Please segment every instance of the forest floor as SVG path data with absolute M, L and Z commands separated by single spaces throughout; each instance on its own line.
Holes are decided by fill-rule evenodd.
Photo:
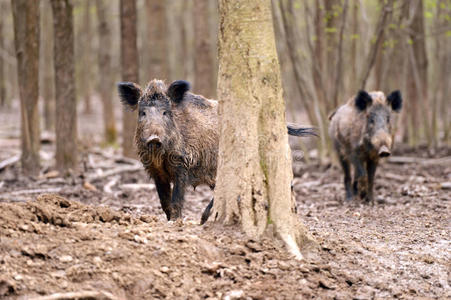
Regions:
M 41 155 L 43 168 L 39 178 L 21 177 L 19 162 L 0 169 L 0 298 L 26 299 L 59 293 L 48 299 L 143 299 L 159 298 L 190 299 L 208 298 L 213 299 L 333 299 L 432 298 L 443 299 L 451 297 L 451 190 L 440 183 L 451 181 L 451 148 L 442 148 L 432 154 L 425 148 L 414 150 L 398 145 L 394 155 L 403 159 L 385 162 L 377 171 L 374 205 L 365 204 L 357 200 L 344 202 L 341 170 L 333 166 L 319 166 L 314 160 L 307 164 L 297 161 L 294 165 L 296 177 L 294 181 L 298 215 L 321 246 L 313 255 L 306 252 L 306 261 L 295 261 L 282 247 L 267 240 L 253 241 L 240 234 L 235 227 L 224 227 L 214 224 L 198 225 L 201 214 L 213 194 L 206 186 L 187 192 L 183 222 L 168 223 L 163 215 L 153 183 L 135 161 L 121 158 L 117 149 L 94 147 L 97 136 L 88 136 L 81 125 L 84 138 L 79 173 L 65 177 L 52 170 L 54 145 L 51 136 L 43 139 Z M 0 113 L 0 162 L 18 155 L 20 143 L 17 120 L 12 114 Z

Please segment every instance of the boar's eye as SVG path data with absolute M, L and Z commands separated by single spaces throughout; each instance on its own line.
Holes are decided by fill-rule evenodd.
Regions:
M 373 117 L 370 117 L 369 119 L 369 123 L 372 125 L 374 125 L 375 121 Z
M 165 116 L 169 115 L 169 111 L 164 111 L 163 114 Z
M 145 111 L 144 110 L 140 110 L 139 113 L 139 117 L 143 117 L 145 115 Z
M 387 116 L 387 123 L 390 123 L 390 116 Z

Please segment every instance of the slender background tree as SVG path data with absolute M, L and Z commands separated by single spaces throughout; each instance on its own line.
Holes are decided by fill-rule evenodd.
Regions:
M 55 120 L 56 132 L 56 163 L 57 169 L 64 173 L 71 170 L 75 171 L 78 167 L 77 130 L 77 110 L 75 89 L 74 50 L 73 8 L 70 0 L 51 0 L 53 16 L 54 32 L 54 65 L 56 109 L 56 116 Z
M 21 160 L 23 173 L 30 175 L 37 175 L 39 172 L 40 126 L 38 106 L 39 84 L 39 1 L 13 0 L 11 3 L 13 15 L 14 27 L 15 46 L 17 59 L 17 68 L 20 98 L 21 124 L 21 145 L 22 151 Z

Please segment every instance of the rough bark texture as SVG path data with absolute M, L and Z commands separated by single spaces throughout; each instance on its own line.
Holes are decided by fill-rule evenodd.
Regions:
M 226 224 L 241 222 L 242 228 L 248 235 L 258 239 L 272 223 L 275 233 L 286 243 L 290 251 L 300 258 L 298 245 L 302 245 L 306 238 L 306 231 L 296 216 L 290 187 L 292 178 L 291 157 L 285 125 L 284 105 L 273 29 L 270 0 L 247 1 L 241 0 L 220 0 L 219 5 L 220 14 L 218 94 L 219 98 L 220 134 L 218 171 L 215 192 L 215 219 Z
M 41 76 L 40 89 L 44 104 L 44 130 L 51 130 L 54 128 L 55 110 L 54 88 L 53 55 L 53 35 L 52 18 L 50 2 L 46 0 L 41 2 L 41 40 L 46 42 L 41 43 L 41 57 L 40 72 Z
M 195 92 L 203 95 L 208 98 L 213 98 L 214 96 L 215 85 L 213 73 L 213 69 L 214 67 L 212 55 L 213 55 L 210 43 L 208 5 L 208 0 L 194 0 L 193 18 L 194 20 L 195 44 L 195 53 L 194 70 L 195 74 L 194 89 Z
M 6 86 L 5 81 L 6 77 L 4 75 L 4 60 L 2 56 L 0 54 L 0 106 L 4 106 L 6 102 Z M 4 35 L 3 30 L 5 3 L 1 1 L 0 6 L 0 49 L 4 49 Z
M 408 71 L 410 75 L 407 79 L 407 99 L 412 103 L 411 108 L 408 112 L 410 119 L 408 130 L 409 130 L 409 143 L 415 146 L 419 141 L 422 132 L 427 140 L 429 145 L 432 144 L 432 134 L 430 130 L 430 120 L 429 113 L 430 111 L 428 97 L 428 86 L 427 73 L 428 63 L 426 51 L 425 41 L 424 14 L 423 1 L 418 0 L 407 1 L 407 8 L 411 22 L 409 26 L 408 61 Z M 417 123 L 421 115 L 423 121 L 420 129 Z
M 100 75 L 99 78 L 99 89 L 103 107 L 104 138 L 106 143 L 112 143 L 116 142 L 117 136 L 117 132 L 115 122 L 113 99 L 112 94 L 112 90 L 114 87 L 114 83 L 111 64 L 111 51 L 112 47 L 111 30 L 107 18 L 107 8 L 105 0 L 97 0 L 96 2 L 97 10 L 96 8 L 98 23 L 99 45 L 101 45 L 98 49 L 98 62 Z
M 156 78 L 167 80 L 169 79 L 168 60 L 167 33 L 166 4 L 166 0 L 146 0 L 145 2 L 147 33 L 147 39 L 143 42 L 147 43 L 147 52 L 145 53 L 143 58 L 146 65 L 145 77 L 144 79 L 146 82 Z
M 121 39 L 121 55 L 122 77 L 122 81 L 139 82 L 139 77 L 137 39 L 137 25 L 136 2 L 135 0 L 120 0 L 120 7 Z M 136 153 L 133 140 L 137 121 L 137 113 L 132 111 L 127 111 L 123 110 L 123 118 L 122 141 L 123 155 L 129 157 L 136 157 Z
M 21 146 L 22 154 L 21 159 L 23 172 L 28 175 L 38 175 L 39 169 L 40 128 L 38 111 L 39 79 L 39 1 L 14 0 L 11 2 L 12 7 L 14 27 L 16 55 L 17 57 L 17 67 L 21 108 Z
M 74 56 L 73 6 L 69 0 L 51 0 L 53 14 L 54 30 L 54 56 L 55 78 L 56 114 L 56 164 L 58 169 L 64 173 L 70 170 L 75 170 L 77 166 L 77 119 L 76 108 L 75 85 Z
M 92 84 L 91 82 L 93 78 L 92 73 L 92 40 L 91 23 L 90 0 L 83 0 L 82 4 L 83 6 L 83 21 L 80 32 L 81 36 L 80 40 L 83 43 L 81 49 L 82 68 L 81 85 L 79 88 L 80 93 L 83 98 L 82 99 L 84 103 L 84 113 L 92 113 L 92 103 L 91 99 L 92 89 Z

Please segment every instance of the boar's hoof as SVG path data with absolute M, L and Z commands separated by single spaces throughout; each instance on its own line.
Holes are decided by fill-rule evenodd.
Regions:
M 379 150 L 378 154 L 381 158 L 390 156 L 391 153 L 387 146 L 382 146 Z

